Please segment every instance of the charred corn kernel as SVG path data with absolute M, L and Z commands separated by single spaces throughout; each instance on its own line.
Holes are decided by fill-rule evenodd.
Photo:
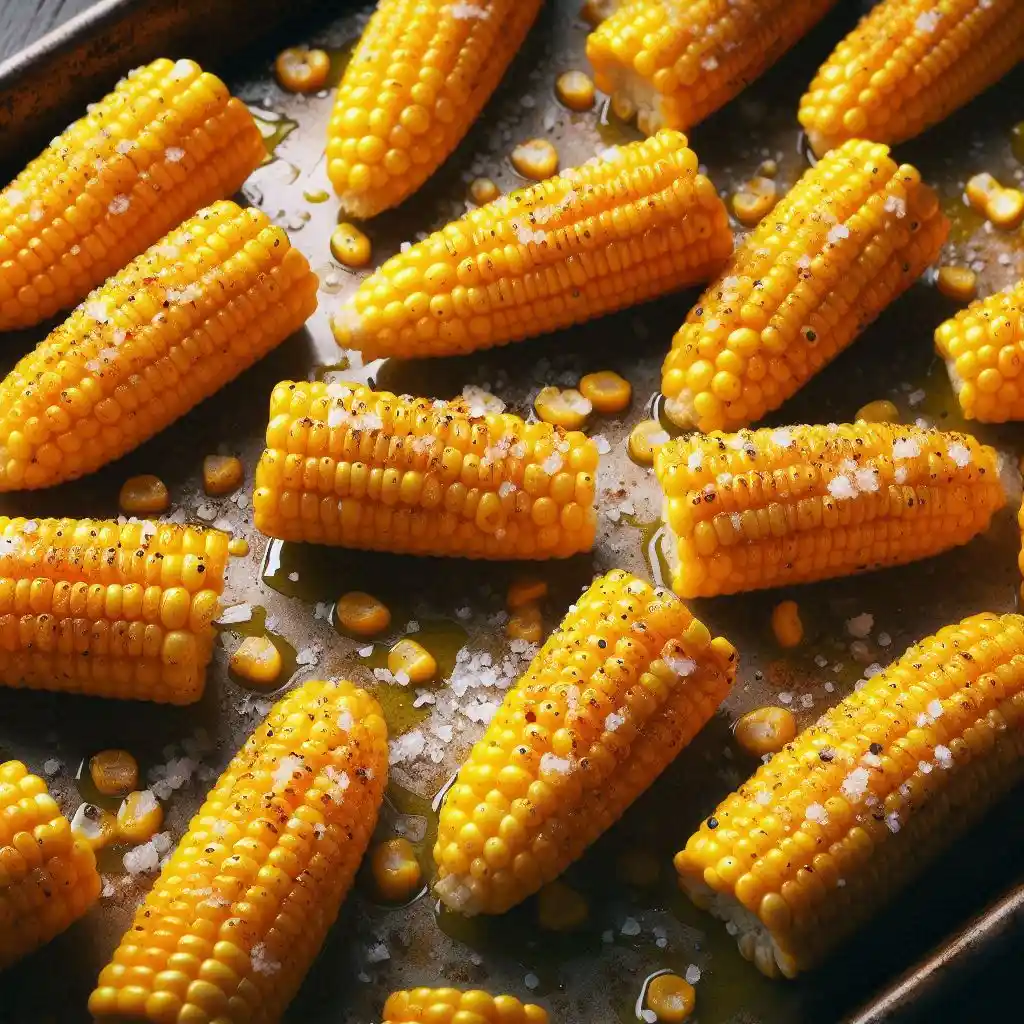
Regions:
M 987 207 L 987 217 L 996 227 L 1006 230 L 1012 230 L 1020 226 L 1024 218 L 1024 193 L 1014 188 L 1002 188 L 990 198 Z
M 649 850 L 634 848 L 623 852 L 616 860 L 616 872 L 619 878 L 627 884 L 643 888 L 654 885 L 658 881 L 661 871 L 659 860 Z
M 130 478 L 122 485 L 119 495 L 119 508 L 128 515 L 149 515 L 165 511 L 169 505 L 169 494 L 166 485 L 155 475 L 147 474 Z
M 205 492 L 209 495 L 218 496 L 230 493 L 238 489 L 243 482 L 244 472 L 241 461 L 235 456 L 210 455 L 205 457 L 203 463 L 203 482 Z
M 539 890 L 537 903 L 538 919 L 541 928 L 549 931 L 566 932 L 578 929 L 586 922 L 589 912 L 587 901 L 579 892 L 559 880 L 555 880 Z
M 820 69 L 800 102 L 799 119 L 813 148 L 819 156 L 853 136 L 893 144 L 911 138 L 944 118 L 997 81 L 1024 57 L 1024 8 L 1015 0 L 884 0 L 874 6 L 836 48 Z
M 71 830 L 76 839 L 84 841 L 94 852 L 112 843 L 117 838 L 117 820 L 112 813 L 91 803 L 82 803 L 72 818 L 70 824 Z
M 683 597 L 709 596 L 812 581 L 907 563 L 964 544 L 987 528 L 993 514 L 1005 504 L 997 452 L 969 435 L 901 425 L 860 422 L 852 425 L 800 426 L 725 434 L 693 435 L 661 447 L 654 468 L 665 494 L 666 522 L 677 548 L 672 586 Z
M 655 1014 L 659 1024 L 677 1024 L 688 1019 L 692 1013 L 696 1002 L 695 989 L 683 978 L 671 972 L 654 977 L 647 987 L 645 1000 L 647 1008 Z
M 1024 774 L 1024 617 L 984 613 L 947 627 L 908 650 L 905 655 L 827 712 L 721 803 L 674 859 L 682 888 L 700 905 L 737 926 L 739 951 L 766 975 L 792 977 L 815 964 L 873 914 L 956 837 L 973 827 L 986 810 Z
M 875 400 L 864 405 L 855 413 L 855 420 L 859 422 L 878 423 L 891 423 L 896 424 L 900 422 L 900 414 L 895 404 L 888 400 Z
M 848 345 L 893 300 L 907 289 L 936 258 L 950 228 L 934 194 L 911 165 L 897 166 L 884 146 L 852 140 L 808 170 L 767 219 L 753 230 L 714 283 L 709 286 L 676 335 L 661 374 L 666 412 L 676 424 L 705 431 L 735 429 L 752 423 L 780 405 Z
M 537 415 L 542 421 L 567 430 L 579 430 L 585 423 L 593 408 L 592 402 L 575 389 L 562 389 L 552 386 L 541 388 L 534 401 L 534 409 Z
M 758 176 L 753 178 L 732 196 L 731 202 L 734 215 L 745 227 L 755 227 L 776 204 L 778 198 L 776 184 L 771 178 Z
M 544 182 L 512 193 L 473 211 L 385 262 L 361 286 L 331 321 L 336 339 L 341 347 L 361 349 L 365 358 L 392 356 L 404 358 L 463 354 L 552 331 L 710 278 L 721 268 L 733 248 L 727 213 L 712 183 L 698 172 L 698 160 L 680 133 L 665 132 L 652 139 L 609 150 L 607 156 Z
M 342 208 L 350 215 L 363 219 L 395 206 L 417 190 L 449 156 L 480 112 L 521 45 L 540 8 L 540 0 L 481 0 L 467 5 L 444 0 L 426 0 L 411 7 L 407 0 L 381 0 L 353 52 L 339 87 L 327 135 L 327 173 L 341 199 Z
M 388 669 L 399 681 L 404 676 L 406 682 L 414 684 L 421 684 L 433 679 L 437 672 L 437 664 L 435 659 L 422 645 L 408 638 L 403 638 L 392 647 L 387 657 Z
M 617 569 L 593 582 L 536 656 L 526 674 L 508 692 L 482 740 L 475 745 L 442 803 L 434 855 L 438 870 L 433 892 L 448 906 L 467 915 L 502 913 L 556 878 L 627 809 L 709 719 L 727 693 L 735 674 L 737 652 L 727 640 L 714 637 L 672 594 Z
M 339 910 L 374 831 L 389 767 L 386 728 L 378 703 L 350 682 L 310 681 L 287 693 L 236 755 L 209 794 L 141 906 L 108 965 L 101 972 L 87 1008 L 98 1023 L 131 1020 L 155 1024 L 278 1022 L 303 980 Z
M 391 614 L 387 606 L 373 596 L 360 591 L 352 591 L 341 596 L 335 605 L 335 618 L 342 628 L 359 636 L 371 636 L 381 633 L 389 627 L 391 622 Z
M 938 327 L 935 333 L 935 346 L 940 356 L 945 360 L 950 379 L 965 418 L 985 422 L 1001 422 L 1024 419 L 1024 379 L 1020 376 L 1024 365 L 1024 280 L 1014 287 L 974 302 Z
M 794 601 L 788 600 L 779 603 L 772 611 L 771 622 L 773 632 L 777 642 L 781 647 L 789 648 L 798 646 L 803 638 L 803 625 L 800 617 L 798 604 Z
M 228 552 L 231 556 L 238 557 L 242 557 L 248 554 L 250 547 L 248 541 L 242 537 L 232 537 L 228 544 Z
M 558 153 L 552 143 L 543 139 L 531 139 L 514 147 L 510 157 L 514 168 L 520 175 L 538 182 L 555 175 L 559 167 Z
M 777 753 L 795 738 L 797 730 L 795 716 L 788 710 L 780 707 L 768 706 L 756 709 L 743 716 L 736 724 L 735 737 L 741 748 L 751 755 L 758 756 Z
M 218 531 L 161 523 L 0 517 L 0 685 L 78 693 L 88 695 L 187 704 L 200 699 L 215 634 L 211 622 L 217 617 L 227 561 L 227 536 Z
M 229 667 L 232 672 L 248 682 L 261 685 L 267 685 L 278 681 L 282 668 L 282 656 L 270 638 L 264 635 L 246 637 L 230 658 Z
M 462 991 L 450 988 L 420 989 L 395 992 L 388 997 L 383 1010 L 383 1024 L 440 1024 L 444 1022 L 472 1024 L 549 1024 L 548 1013 L 540 1007 L 532 1004 L 523 1004 L 516 998 L 506 995 L 493 997 L 482 991 Z
M 576 70 L 571 70 L 560 75 L 557 79 L 555 85 L 556 96 L 561 103 L 573 111 L 582 112 L 590 109 L 594 106 L 595 98 L 595 87 L 591 78 L 583 72 Z
M 266 156 L 262 138 L 245 104 L 231 96 L 223 83 L 191 61 L 158 60 L 132 72 L 105 98 L 71 126 L 0 193 L 0 332 L 34 325 L 77 302 L 204 205 L 233 194 Z M 64 385 L 74 384 L 80 376 L 68 367 Z
M 542 615 L 539 606 L 532 604 L 526 604 L 512 612 L 505 626 L 506 637 L 511 640 L 524 640 L 529 643 L 536 644 L 542 642 L 544 633 Z
M 303 256 L 289 246 L 287 236 L 258 210 L 220 201 L 186 222 L 107 281 L 11 371 L 0 386 L 0 491 L 46 487 L 82 476 L 136 448 L 243 371 L 300 327 L 316 307 L 317 280 Z
M 593 409 L 602 414 L 612 414 L 624 411 L 630 403 L 632 391 L 629 381 L 613 371 L 601 371 L 582 376 L 579 385 L 579 393 L 592 404 Z
M 406 838 L 394 838 L 378 844 L 371 853 L 371 869 L 377 890 L 384 899 L 395 902 L 403 902 L 409 899 L 420 890 L 422 883 L 422 872 L 413 848 Z
M 490 178 L 475 178 L 470 184 L 470 195 L 473 202 L 478 206 L 482 206 L 494 201 L 499 197 L 500 191 L 497 186 Z
M 956 301 L 965 302 L 970 302 L 976 297 L 977 287 L 977 278 L 975 272 L 968 267 L 944 266 L 939 269 L 937 276 L 937 287 L 942 294 Z
M 148 841 L 160 828 L 163 823 L 164 815 L 163 808 L 152 792 L 147 789 L 132 792 L 123 800 L 117 812 L 116 823 L 118 836 L 121 841 L 136 844 Z
M 330 59 L 328 54 L 320 49 L 307 49 L 300 46 L 283 50 L 276 59 L 275 64 L 276 77 L 283 88 L 292 92 L 305 93 L 319 91 L 326 82 L 330 69 Z
M 535 605 L 544 599 L 548 593 L 548 584 L 544 580 L 528 577 L 522 577 L 512 582 L 509 587 L 506 598 L 506 607 L 512 611 L 531 605 Z
M 131 753 L 122 749 L 109 749 L 98 752 L 89 759 L 90 778 L 98 792 L 107 796 L 124 796 L 137 787 L 139 775 L 138 763 Z
M 579 432 L 566 432 L 543 423 L 528 424 L 509 414 L 482 412 L 477 398 L 440 402 L 373 391 L 361 384 L 283 382 L 273 390 L 266 448 L 257 469 L 254 511 L 256 527 L 267 535 L 287 539 L 408 553 L 503 559 L 543 559 L 568 556 L 592 548 L 596 531 L 595 494 L 598 454 L 596 444 Z
M 669 435 L 657 420 L 647 419 L 637 424 L 630 433 L 627 445 L 629 454 L 634 461 L 643 465 L 649 465 L 653 464 L 656 452 L 659 447 L 670 440 Z
M 836 0 L 807 0 L 795 4 L 787 0 L 741 0 L 727 4 L 719 0 L 700 0 L 686 3 L 626 0 L 587 38 L 586 53 L 594 69 L 597 88 L 611 95 L 617 106 L 636 109 L 639 128 L 649 135 L 661 127 L 688 130 L 735 97 L 748 84 L 755 80 L 822 17 Z
M 372 254 L 370 241 L 366 235 L 353 225 L 349 223 L 340 223 L 331 235 L 330 245 L 332 254 L 336 260 L 344 266 L 352 268 L 360 268 L 365 266 L 370 262 Z
M 20 761 L 0 762 L 0 862 L 2 873 L 0 890 L 0 971 L 50 940 L 83 915 L 98 898 L 101 886 L 93 851 L 85 840 L 76 836 L 40 777 L 30 774 Z

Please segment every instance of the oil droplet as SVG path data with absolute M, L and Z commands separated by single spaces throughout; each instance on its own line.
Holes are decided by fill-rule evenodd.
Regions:
M 271 111 L 263 111 L 257 112 L 250 107 L 250 112 L 257 127 L 263 139 L 268 154 L 263 163 L 268 163 L 276 157 L 276 151 L 278 147 L 298 126 L 298 122 L 282 115 Z
M 324 381 L 332 374 L 345 372 L 350 369 L 350 360 L 346 357 L 342 357 L 339 361 L 333 364 L 320 365 L 313 367 L 314 379 L 318 381 Z
M 325 83 L 326 87 L 334 87 L 339 84 L 350 61 L 355 44 L 354 42 L 338 48 L 326 50 L 330 58 L 330 68 Z
M 641 535 L 643 557 L 651 578 L 657 586 L 670 589 L 672 574 L 671 567 L 663 545 L 669 542 L 668 532 L 664 523 L 659 519 L 644 521 L 633 515 L 625 515 L 623 521 L 638 530 Z
M 271 693 L 285 685 L 298 669 L 296 648 L 283 636 L 266 628 L 267 612 L 263 606 L 252 606 L 252 617 L 247 621 L 214 627 L 222 634 L 231 634 L 241 639 L 252 636 L 265 636 L 274 644 L 281 656 L 282 666 L 280 674 L 276 682 L 270 686 L 256 685 L 238 676 L 229 669 L 229 677 L 237 684 L 249 690 L 261 693 Z M 225 644 L 229 654 L 239 645 L 232 639 Z
M 329 193 L 325 190 L 316 190 L 312 191 L 303 191 L 303 198 L 308 202 L 318 204 L 325 202 L 329 199 Z
M 961 195 L 956 195 L 944 197 L 941 205 L 944 213 L 949 218 L 951 227 L 948 242 L 956 244 L 961 244 L 966 242 L 978 231 L 982 229 L 985 222 L 984 216 L 969 206 L 965 204 Z

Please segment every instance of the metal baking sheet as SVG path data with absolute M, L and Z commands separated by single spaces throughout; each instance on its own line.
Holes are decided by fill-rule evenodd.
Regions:
M 321 277 L 320 309 L 306 328 L 251 371 L 142 448 L 87 480 L 41 493 L 3 496 L 0 511 L 36 515 L 116 515 L 119 485 L 133 473 L 157 472 L 170 488 L 174 521 L 217 523 L 250 540 L 250 554 L 232 561 L 225 605 L 250 604 L 253 620 L 224 630 L 202 702 L 180 709 L 0 690 L 0 757 L 19 757 L 44 772 L 68 815 L 92 793 L 81 772 L 82 759 L 107 746 L 129 747 L 147 772 L 185 755 L 198 762 L 189 780 L 166 800 L 166 827 L 177 840 L 209 785 L 274 697 L 242 686 L 227 673 L 227 657 L 244 632 L 271 631 L 286 653 L 289 686 L 306 678 L 345 676 L 377 690 L 395 736 L 421 731 L 424 755 L 395 766 L 379 835 L 410 834 L 429 872 L 434 798 L 483 728 L 462 712 L 443 713 L 456 694 L 463 707 L 500 697 L 478 657 L 489 652 L 500 676 L 516 668 L 499 624 L 507 584 L 521 569 L 515 565 L 416 559 L 265 542 L 251 527 L 251 485 L 274 383 L 333 375 L 415 394 L 449 398 L 469 383 L 492 391 L 523 416 L 541 385 L 575 383 L 584 371 L 615 368 L 634 385 L 633 405 L 623 418 L 594 417 L 588 430 L 609 442 L 599 477 L 600 532 L 593 555 L 527 567 L 551 584 L 544 611 L 549 630 L 594 574 L 616 566 L 659 578 L 658 494 L 651 472 L 628 461 L 624 443 L 632 424 L 658 408 L 659 367 L 673 333 L 697 294 L 680 294 L 535 341 L 461 359 L 361 364 L 335 348 L 327 317 L 363 279 L 333 263 L 327 243 L 339 211 L 324 174 L 324 137 L 332 97 L 287 95 L 273 82 L 266 47 L 228 72 L 229 85 L 251 106 L 268 138 L 268 162 L 253 174 L 244 194 L 289 231 Z M 286 1020 L 371 1024 L 392 988 L 444 983 L 509 991 L 541 1002 L 564 1024 L 635 1021 L 646 978 L 661 970 L 700 968 L 695 1017 L 702 1024 L 826 1024 L 844 1017 L 1009 883 L 1024 845 L 1020 795 L 1015 794 L 819 971 L 795 983 L 770 982 L 741 958 L 723 926 L 691 907 L 675 888 L 670 858 L 705 814 L 756 766 L 734 743 L 729 729 L 739 714 L 765 703 L 788 703 L 804 726 L 853 687 L 870 663 L 887 663 L 918 637 L 973 612 L 1016 608 L 1018 533 L 1009 507 L 986 535 L 963 549 L 906 568 L 776 592 L 695 602 L 695 613 L 737 645 L 743 658 L 736 687 L 720 713 L 619 823 L 566 876 L 590 903 L 588 925 L 569 937 L 540 930 L 534 900 L 501 918 L 467 920 L 441 912 L 427 895 L 402 908 L 380 905 L 362 877 Z M 466 210 L 469 180 L 486 174 L 505 191 L 521 184 L 507 159 L 514 143 L 538 135 L 554 141 L 565 167 L 636 136 L 600 103 L 591 113 L 571 113 L 556 102 L 552 84 L 560 71 L 586 67 L 576 0 L 549 3 L 498 91 L 455 154 L 414 199 L 366 224 L 375 264 Z M 865 401 L 890 397 L 907 419 L 964 428 L 931 342 L 932 328 L 955 309 L 927 281 L 914 288 L 769 422 L 848 421 Z M 989 231 L 960 201 L 966 176 L 987 169 L 1007 183 L 1023 175 L 1011 149 L 1022 79 L 1019 73 L 900 153 L 938 187 L 955 224 L 943 261 L 974 264 L 983 293 L 1008 285 L 1024 273 L 1020 235 Z M 691 134 L 691 142 L 723 194 L 751 176 L 766 157 L 778 161 L 780 187 L 791 185 L 807 166 L 794 112 L 813 71 L 861 12 L 859 3 L 842 4 L 762 80 Z M 0 1023 L 85 1022 L 87 994 L 149 883 L 126 878 L 117 849 L 100 858 L 107 893 L 85 920 L 0 979 Z M 418 625 L 418 639 L 437 653 L 445 680 L 435 688 L 436 705 L 413 707 L 415 693 L 382 684 L 372 675 L 393 639 Z M 272 49 L 303 41 L 329 49 L 336 81 L 370 8 L 356 4 L 334 18 L 274 32 Z M 330 605 L 345 590 L 372 590 L 393 607 L 393 631 L 373 644 L 337 633 Z M 239 454 L 246 466 L 246 485 L 233 499 L 210 499 L 201 492 L 201 457 L 214 452 Z M 770 609 L 785 596 L 799 601 L 807 639 L 795 652 L 781 652 L 770 635 Z M 620 877 L 621 855 L 638 848 L 655 854 L 661 873 L 653 886 L 633 888 Z M 1011 426 L 974 431 L 1015 458 L 1022 432 Z M 3 371 L 46 331 L 5 337 Z M 855 649 L 845 621 L 866 612 L 875 618 L 870 637 Z M 168 57 L 190 56 L 206 29 L 200 16 L 191 37 L 174 38 Z M 10 121 L 0 162 L 33 127 Z M 127 33 L 115 75 L 140 62 Z

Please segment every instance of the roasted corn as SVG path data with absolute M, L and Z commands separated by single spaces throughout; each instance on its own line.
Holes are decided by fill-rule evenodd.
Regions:
M 441 1024 L 446 1021 L 455 1024 L 548 1024 L 548 1013 L 534 1004 L 523 1004 L 516 998 L 506 995 L 493 997 L 480 990 L 462 991 L 450 988 L 420 988 L 409 991 L 391 993 L 383 1009 L 383 1024 Z

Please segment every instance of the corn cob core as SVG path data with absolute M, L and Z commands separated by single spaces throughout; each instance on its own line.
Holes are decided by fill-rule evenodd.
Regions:
M 691 436 L 660 447 L 654 469 L 665 495 L 664 518 L 678 545 L 672 587 L 683 597 L 710 596 L 817 580 L 910 562 L 965 543 L 987 528 L 993 513 L 1006 503 L 996 451 L 968 435 L 894 424 L 858 422 L 852 425 L 803 426 Z
M 228 536 L 219 531 L 134 520 L 124 523 L 98 520 L 0 518 L 0 685 L 180 704 L 192 703 L 201 697 L 214 637 L 212 621 L 217 617 L 226 568 Z
M 383 1012 L 383 1024 L 440 1024 L 451 1021 L 455 1024 L 548 1024 L 549 1018 L 547 1012 L 534 1004 L 523 1004 L 513 996 L 501 995 L 494 997 L 481 990 L 460 991 L 452 988 L 419 988 L 414 990 L 393 992 L 386 1001 Z
M 819 70 L 800 103 L 799 119 L 815 152 L 820 155 L 853 136 L 894 144 L 912 137 L 940 121 L 1009 72 L 1024 56 L 1024 6 L 1015 0 L 882 0 L 863 17 L 857 27 L 840 43 Z
M 554 879 L 624 812 L 708 720 L 725 697 L 735 674 L 737 652 L 727 640 L 714 637 L 673 595 L 617 569 L 592 584 L 538 653 L 525 676 L 510 690 L 482 740 L 476 744 L 441 806 L 434 857 L 438 870 L 433 892 L 451 908 L 469 914 L 503 912 Z
M 473 0 L 472 4 L 447 0 L 380 0 L 349 62 L 338 90 L 328 130 L 327 171 L 346 213 L 364 219 L 396 205 L 416 191 L 453 151 L 482 109 L 520 47 L 540 8 L 540 0 Z
M 595 495 L 598 454 L 595 443 L 577 430 L 568 432 L 544 423 L 528 424 L 509 414 L 482 413 L 464 399 L 446 402 L 375 392 L 359 384 L 283 382 L 272 393 L 266 448 L 257 467 L 253 500 L 255 523 L 260 532 L 280 539 L 409 553 L 488 558 L 563 558 L 592 548 L 596 531 Z
M 649 135 L 663 127 L 687 131 L 728 102 L 765 71 L 824 15 L 836 0 L 662 0 L 625 0 L 587 39 L 586 49 L 599 89 L 612 95 L 616 109 L 637 109 L 640 129 Z
M 674 858 L 680 884 L 695 902 L 738 927 L 739 951 L 766 975 L 791 977 L 812 966 L 865 921 L 1024 774 L 1024 617 L 986 613 L 945 628 L 908 650 L 902 658 L 829 711 L 766 764 L 735 793 L 726 798 Z
M 606 150 L 602 157 L 480 207 L 385 262 L 334 317 L 333 328 L 339 346 L 361 349 L 366 358 L 455 355 L 499 345 L 565 327 L 712 277 L 733 250 L 726 210 L 712 183 L 698 171 L 698 159 L 678 132 L 662 132 L 652 139 Z
M 232 202 L 218 202 L 176 229 L 98 289 L 0 382 L 0 491 L 44 487 L 82 476 L 138 446 L 238 375 L 301 326 L 315 308 L 317 281 L 302 254 L 290 247 L 286 234 L 257 209 L 241 209 Z
M 386 727 L 378 703 L 351 683 L 310 681 L 286 695 L 244 745 L 217 782 L 141 907 L 90 996 L 89 1009 L 96 1021 L 138 1020 L 160 1024 L 277 1022 L 294 995 L 338 913 L 374 829 L 387 775 Z
M 1024 366 L 1024 280 L 1014 287 L 975 302 L 938 327 L 935 333 L 935 347 L 945 361 L 953 388 L 966 418 L 986 422 L 1001 422 L 1024 419 L 1024 383 L 1020 376 Z
M 776 408 L 840 352 L 937 257 L 949 229 L 933 190 L 922 183 L 918 171 L 908 165 L 897 166 L 884 146 L 852 140 L 811 168 L 738 249 L 718 279 L 709 286 L 674 338 L 661 375 L 666 412 L 678 425 L 703 430 L 731 430 L 751 424 Z
M 70 825 L 49 793 L 45 781 L 27 771 L 25 765 L 17 761 L 0 762 L 0 971 L 53 938 L 85 913 L 98 897 L 101 884 L 93 852 L 87 841 L 73 836 Z
M 190 61 L 161 59 L 132 72 L 82 119 L 72 124 L 0 194 L 0 331 L 31 326 L 74 304 L 147 247 L 206 204 L 233 194 L 266 156 L 262 138 L 244 103 L 230 96 L 225 84 Z

